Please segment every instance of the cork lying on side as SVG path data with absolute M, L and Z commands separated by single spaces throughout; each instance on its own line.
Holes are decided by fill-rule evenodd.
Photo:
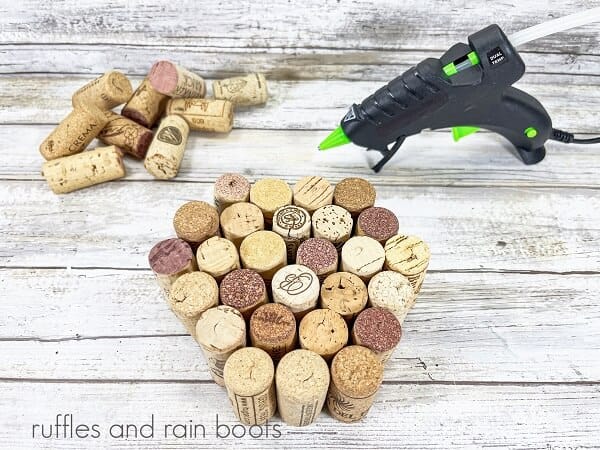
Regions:
M 125 152 L 138 159 L 143 159 L 153 138 L 152 131 L 125 117 L 110 111 L 105 111 L 106 124 L 98 135 L 98 138 L 104 143 L 110 145 L 116 145 Z
M 231 101 L 235 106 L 244 106 L 259 105 L 263 104 L 267 101 L 268 95 L 266 80 L 264 75 L 259 73 L 254 73 L 243 76 L 214 81 L 212 86 L 215 99 L 222 99 Z
M 199 98 L 204 97 L 206 90 L 205 82 L 203 78 L 196 74 L 184 68 L 169 61 L 158 61 L 152 67 L 148 75 L 148 79 L 154 89 L 160 93 L 171 97 L 180 98 Z
M 192 130 L 221 133 L 228 133 L 233 128 L 233 104 L 225 100 L 217 100 L 198 98 L 187 98 L 183 99 L 173 99 L 168 102 L 166 108 L 167 115 L 179 115 L 187 122 Z
M 152 128 L 164 111 L 169 97 L 155 90 L 152 86 L 148 78 L 145 78 L 138 87 L 124 107 L 121 113 L 122 115 L 147 128 Z
M 109 110 L 128 101 L 132 95 L 132 86 L 128 78 L 122 73 L 116 70 L 112 70 L 91 81 L 76 91 L 72 97 L 72 105 L 75 108 L 87 105 L 92 105 L 102 110 Z
M 179 170 L 187 143 L 189 132 L 189 126 L 183 119 L 177 116 L 167 116 L 161 122 L 152 140 L 147 152 L 144 162 L 144 166 L 148 172 L 158 179 L 170 179 L 175 177 Z

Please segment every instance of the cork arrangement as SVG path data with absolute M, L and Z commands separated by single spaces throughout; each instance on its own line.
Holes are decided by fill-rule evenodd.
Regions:
M 129 79 L 119 71 L 112 70 L 89 82 L 74 93 L 71 101 L 73 109 L 40 145 L 39 151 L 46 160 L 42 167 L 42 173 L 52 191 L 59 195 L 124 177 L 126 173 L 123 158 L 125 154 L 136 160 L 143 160 L 145 169 L 157 179 L 172 179 L 178 174 L 190 132 L 197 131 L 216 133 L 228 133 L 233 128 L 234 108 L 265 104 L 268 96 L 265 75 L 253 73 L 243 76 L 214 81 L 212 87 L 213 98 L 207 98 L 206 82 L 202 77 L 170 61 L 158 61 L 151 68 L 148 74 L 134 92 Z M 98 139 L 103 145 L 85 152 L 94 139 Z M 124 103 L 120 113 L 113 110 Z M 233 202 L 238 200 L 232 190 Z
M 149 252 L 149 264 L 170 308 L 199 346 L 214 381 L 225 389 L 237 420 L 247 425 L 262 425 L 278 411 L 283 421 L 292 426 L 305 426 L 315 422 L 325 405 L 333 418 L 343 422 L 357 422 L 368 414 L 383 379 L 384 366 L 400 343 L 403 321 L 414 305 L 423 283 L 430 259 L 429 246 L 417 236 L 401 234 L 399 221 L 392 211 L 375 205 L 376 192 L 368 180 L 347 177 L 335 186 L 320 176 L 304 177 L 292 186 L 282 180 L 271 178 L 250 182 L 242 175 L 229 173 L 221 176 L 214 184 L 214 202 L 188 201 L 174 210 L 173 225 L 176 236 L 156 243 Z M 160 91 L 198 94 L 203 88 L 198 80 L 178 67 L 162 66 L 156 70 L 165 78 Z M 228 100 L 236 98 L 222 82 L 218 95 Z

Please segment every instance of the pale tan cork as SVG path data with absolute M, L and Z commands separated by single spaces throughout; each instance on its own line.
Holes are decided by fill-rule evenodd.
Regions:
M 115 145 L 125 152 L 138 159 L 143 159 L 153 138 L 152 131 L 125 117 L 112 111 L 103 111 L 107 120 L 106 124 L 98 135 L 99 140 L 108 145 Z
M 189 126 L 183 119 L 177 116 L 167 116 L 161 122 L 148 149 L 144 162 L 144 166 L 148 172 L 158 179 L 170 179 L 175 177 L 179 170 L 187 142 L 189 133 Z
M 234 173 L 225 173 L 216 179 L 214 186 L 214 200 L 218 210 L 221 212 L 234 203 L 249 202 L 250 183 L 243 175 Z
M 276 396 L 274 380 L 274 365 L 272 359 L 263 349 L 251 347 L 238 350 L 231 355 L 224 366 L 224 379 L 228 395 L 235 414 L 239 421 L 246 425 L 260 425 L 265 423 L 274 415 L 276 408 Z
M 45 162 L 42 167 L 42 174 L 52 191 L 57 194 L 62 194 L 120 178 L 125 177 L 125 168 L 123 164 L 123 156 L 120 150 L 112 145 L 108 147 L 98 148 L 85 152 Z
M 385 254 L 383 246 L 374 239 L 366 236 L 356 236 L 351 238 L 343 244 L 341 255 L 341 267 L 342 271 L 353 273 L 361 278 L 365 282 L 382 269 L 385 259 Z
M 199 270 L 207 273 L 214 277 L 217 281 L 221 281 L 226 274 L 232 271 L 240 268 L 239 256 L 237 249 L 233 243 L 227 239 L 218 236 L 214 236 L 201 243 L 198 248 L 196 254 L 196 258 Z
M 365 209 L 373 206 L 376 198 L 376 192 L 374 186 L 366 180 L 361 178 L 347 178 L 340 181 L 335 187 L 334 192 L 333 203 L 349 211 L 355 219 Z
M 271 231 L 262 230 L 252 233 L 243 240 L 240 246 L 240 257 L 243 267 L 254 270 L 262 276 L 265 281 L 270 281 L 278 270 L 285 266 L 287 262 L 287 256 L 285 243 L 279 235 Z
M 183 99 L 173 99 L 168 102 L 166 108 L 167 115 L 179 115 L 187 122 L 192 130 L 222 133 L 228 133 L 233 128 L 233 104 L 225 100 L 217 100 L 197 98 L 187 98 Z
M 168 300 L 169 305 L 173 312 L 181 321 L 189 332 L 191 336 L 195 338 L 196 330 L 196 324 L 201 314 L 208 309 L 218 305 L 218 286 L 214 278 L 207 273 L 195 271 L 181 275 L 172 285 L 169 293 Z
M 347 344 L 349 336 L 348 328 L 345 320 L 337 313 L 328 309 L 315 309 L 304 316 L 300 323 L 299 330 L 299 340 L 301 348 L 313 351 L 321 356 L 326 360 L 330 360 L 339 351 Z
M 138 87 L 122 110 L 122 115 L 147 128 L 152 128 L 156 122 L 160 117 L 165 109 L 169 97 L 156 91 L 151 85 L 146 77 Z
M 298 206 L 288 205 L 280 208 L 275 211 L 272 221 L 272 230 L 281 236 L 284 240 L 286 244 L 288 259 L 288 263 L 293 263 L 296 259 L 297 249 L 302 242 L 310 237 L 311 233 L 311 217 L 308 211 L 303 208 Z
M 133 92 L 131 84 L 129 80 L 123 73 L 114 70 L 108 72 L 86 84 L 75 92 L 72 97 L 72 104 L 74 108 L 84 105 L 92 105 L 102 110 L 109 110 L 128 101 Z
M 155 275 L 158 283 L 162 289 L 167 298 L 172 285 L 181 275 L 198 270 L 193 251 L 187 242 L 181 239 L 176 238 L 172 238 L 161 241 L 154 245 L 149 253 L 148 260 L 150 267 Z
M 73 109 L 59 124 L 41 144 L 39 150 L 43 157 L 47 160 L 51 160 L 76 154 L 82 152 L 101 131 L 108 121 L 101 110 L 91 105 L 84 106 Z
M 318 209 L 324 206 L 332 204 L 333 199 L 334 187 L 325 179 L 323 177 L 315 176 L 306 176 L 299 180 L 293 187 L 293 200 L 295 205 L 305 208 L 311 214 Z
M 206 87 L 204 79 L 198 75 L 180 66 L 169 61 L 158 61 L 152 67 L 148 75 L 148 78 L 154 89 L 163 94 L 176 98 L 200 98 L 205 96 L 206 91 Z
M 254 311 L 250 319 L 249 329 L 252 346 L 265 350 L 272 358 L 275 362 L 280 360 L 284 355 L 296 348 L 297 338 L 296 321 L 294 316 L 290 309 L 281 304 L 275 303 L 268 303 L 261 306 Z
M 319 355 L 311 351 L 300 349 L 291 352 L 284 356 L 277 366 L 276 375 L 276 383 L 278 410 L 284 422 L 289 425 L 299 427 L 309 425 L 314 422 L 322 410 L 327 394 L 330 381 L 329 369 L 324 359 Z
M 383 379 L 383 364 L 371 350 L 361 346 L 353 345 L 340 350 L 334 358 L 331 364 L 331 381 L 327 398 L 327 405 L 330 413 L 335 419 L 349 423 L 358 421 L 365 417 L 373 403 L 374 399 Z
M 292 264 L 281 268 L 275 274 L 272 280 L 271 288 L 272 288 L 273 301 L 287 306 L 293 313 L 297 320 L 300 320 L 305 314 L 314 309 L 317 305 L 320 291 L 319 280 L 316 274 L 312 270 L 305 266 L 296 264 Z
M 175 231 L 178 237 L 187 241 L 195 251 L 200 243 L 211 237 L 218 235 L 219 229 L 219 216 L 216 208 L 203 201 L 190 201 L 182 205 L 176 212 L 173 221 Z
M 224 237 L 231 241 L 239 248 L 244 238 L 257 231 L 264 230 L 264 218 L 262 213 L 256 205 L 244 202 L 232 204 L 223 210 L 220 216 L 221 229 Z
M 406 276 L 413 287 L 416 296 L 419 293 L 426 274 L 431 255 L 429 247 L 422 239 L 416 236 L 400 235 L 396 235 L 388 240 L 385 245 L 385 265 L 386 269 L 398 272 Z
M 266 103 L 268 96 L 267 85 L 266 80 L 264 75 L 260 73 L 253 73 L 243 76 L 214 81 L 212 85 L 215 99 L 222 99 L 231 101 L 235 106 L 247 106 L 260 105 Z
M 223 372 L 226 362 L 232 353 L 246 345 L 246 324 L 240 312 L 233 308 L 225 305 L 221 305 L 207 310 L 200 316 L 196 325 L 196 339 L 202 349 L 206 359 L 208 367 L 215 382 L 221 386 L 225 386 L 225 381 L 223 377 Z
M 367 286 L 358 276 L 348 272 L 338 272 L 328 276 L 323 282 L 320 290 L 321 302 L 321 308 L 331 309 L 339 314 L 347 321 L 352 320 L 358 313 L 364 309 L 367 303 L 368 295 Z
M 403 275 L 397 272 L 391 271 L 383 271 L 372 277 L 368 284 L 369 301 L 369 305 L 373 306 L 386 308 L 393 312 L 397 319 L 402 324 L 406 316 L 415 303 L 416 296 L 409 280 Z
M 276 210 L 284 206 L 291 205 L 292 201 L 292 191 L 288 184 L 282 180 L 274 178 L 265 178 L 255 182 L 251 187 L 250 194 L 250 202 L 258 206 L 263 214 L 267 225 L 271 226 L 273 216 Z
M 333 243 L 337 250 L 341 252 L 342 245 L 352 236 L 353 220 L 350 212 L 339 206 L 335 205 L 327 205 L 318 209 L 313 213 L 312 222 L 313 236 L 317 238 L 322 238 L 328 240 Z

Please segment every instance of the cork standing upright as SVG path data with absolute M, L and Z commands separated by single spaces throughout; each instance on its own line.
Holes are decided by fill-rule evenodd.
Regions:
M 385 265 L 386 269 L 396 271 L 406 276 L 413 287 L 416 296 L 419 293 L 424 280 L 429 263 L 431 254 L 429 247 L 422 239 L 416 236 L 400 235 L 396 235 L 388 240 L 385 245 Z
M 305 266 L 293 264 L 283 267 L 276 272 L 272 281 L 272 287 L 273 301 L 285 305 L 294 313 L 295 317 L 299 320 L 308 312 L 314 309 L 317 305 L 320 291 L 318 277 L 311 269 Z
M 222 303 L 238 310 L 247 321 L 256 309 L 268 302 L 268 296 L 266 286 L 262 277 L 256 272 L 250 269 L 237 269 L 227 274 L 220 283 L 220 298 Z
M 211 205 L 202 201 L 189 201 L 178 208 L 173 219 L 173 226 L 178 237 L 188 242 L 194 250 L 203 242 L 209 238 L 218 235 L 219 231 L 219 216 L 217 210 Z
M 250 319 L 250 335 L 252 346 L 260 348 L 266 351 L 272 358 L 276 362 L 280 360 L 283 356 L 295 348 L 297 340 L 296 320 L 291 310 L 282 304 L 276 303 L 267 303 L 255 310 Z
M 326 239 L 333 243 L 339 253 L 343 245 L 351 236 L 353 228 L 353 220 L 350 212 L 339 206 L 335 205 L 327 205 L 318 209 L 313 213 L 312 220 L 313 237 Z
M 356 232 L 357 236 L 368 236 L 373 238 L 383 245 L 385 245 L 386 241 L 398 233 L 399 225 L 398 219 L 394 213 L 386 208 L 378 207 L 371 207 L 362 211 L 359 216 L 357 221 Z
M 367 286 L 358 276 L 348 272 L 337 272 L 330 275 L 323 281 L 320 292 L 321 298 L 321 308 L 331 309 L 341 315 L 348 322 L 352 320 L 366 305 L 368 298 L 368 293 Z
M 299 330 L 299 340 L 301 348 L 313 351 L 321 356 L 326 360 L 330 360 L 339 351 L 347 344 L 349 336 L 348 328 L 345 320 L 337 313 L 328 309 L 317 309 L 306 314 L 300 323 Z
M 174 238 L 165 240 L 159 242 L 153 246 L 148 256 L 149 264 L 156 277 L 157 281 L 167 297 L 174 281 L 184 274 L 197 270 L 194 254 L 188 243 L 181 239 Z
M 371 237 L 365 236 L 354 236 L 343 245 L 341 255 L 341 267 L 342 271 L 351 272 L 358 276 L 365 282 L 382 269 L 385 259 L 385 254 L 384 249 L 381 244 Z
M 215 204 L 220 213 L 225 209 L 234 203 L 247 202 L 249 201 L 250 183 L 243 175 L 234 173 L 227 173 L 222 175 L 215 181 L 214 188 L 214 198 Z
M 243 267 L 254 270 L 262 276 L 264 280 L 270 282 L 276 272 L 286 265 L 287 255 L 285 243 L 279 235 L 271 231 L 264 230 L 255 232 L 245 238 L 240 246 L 240 257 Z
M 257 231 L 264 230 L 264 219 L 261 211 L 256 205 L 244 202 L 236 203 L 229 206 L 222 211 L 220 217 L 221 228 L 224 236 L 235 244 L 239 248 L 244 238 Z
M 296 259 L 296 263 L 306 266 L 315 272 L 319 280 L 323 280 L 329 275 L 337 271 L 338 263 L 338 253 L 335 247 L 330 241 L 319 238 L 309 238 L 300 244 L 297 251 Z
M 265 178 L 255 182 L 251 187 L 250 194 L 250 201 L 260 208 L 264 216 L 267 226 L 271 226 L 273 216 L 276 210 L 284 206 L 291 205 L 293 196 L 292 191 L 288 184 L 282 180 L 274 178 Z
M 333 203 L 344 208 L 350 212 L 354 219 L 364 210 L 374 205 L 376 197 L 376 191 L 372 184 L 366 180 L 361 178 L 347 178 L 342 180 L 335 186 L 333 199 Z
M 352 330 L 352 339 L 354 344 L 363 346 L 372 350 L 384 365 L 390 357 L 400 341 L 402 332 L 400 323 L 392 311 L 385 308 L 377 307 L 372 307 L 366 309 L 359 314 L 354 323 Z
M 311 216 L 305 209 L 297 206 L 290 205 L 281 207 L 274 212 L 272 223 L 272 230 L 281 236 L 286 243 L 288 263 L 294 263 L 296 259 L 297 249 L 302 242 L 310 237 L 311 229 Z
M 321 207 L 332 204 L 333 198 L 334 188 L 327 180 L 322 177 L 316 176 L 306 176 L 299 180 L 293 187 L 293 197 L 294 205 L 302 207 L 312 214 L 312 213 Z
M 369 298 L 369 304 L 372 306 L 385 308 L 389 310 L 397 317 L 398 321 L 402 324 L 406 316 L 415 303 L 416 295 L 410 281 L 403 275 L 394 271 L 385 270 L 376 274 L 369 282 L 368 288 Z
M 240 268 L 239 255 L 236 247 L 232 242 L 224 238 L 218 236 L 214 236 L 201 243 L 198 248 L 196 254 L 197 265 L 200 270 L 209 274 L 220 282 L 226 274 Z

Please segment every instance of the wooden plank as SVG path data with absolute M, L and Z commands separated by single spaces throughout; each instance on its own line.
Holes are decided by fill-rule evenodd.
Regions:
M 543 274 L 507 274 L 491 273 L 430 273 L 417 303 L 404 323 L 402 343 L 387 366 L 385 379 L 389 381 L 444 381 L 549 382 L 600 381 L 600 350 L 597 345 L 600 335 L 600 307 L 595 300 L 600 287 L 600 275 L 563 276 Z M 19 299 L 19 307 L 7 302 L 0 302 L 0 359 L 11 363 L 0 367 L 0 378 L 191 380 L 210 380 L 201 351 L 168 308 L 150 271 L 22 269 L 0 271 L 0 284 L 8 299 Z
M 248 428 L 237 427 L 238 437 L 245 430 L 245 437 L 217 438 L 216 433 L 216 414 L 220 424 L 232 427 L 237 424 L 223 389 L 213 384 L 179 384 L 1 383 L 0 396 L 5 407 L 0 419 L 0 442 L 4 448 L 82 448 L 150 448 L 229 448 L 240 444 L 245 448 L 387 448 L 391 449 L 406 448 L 433 449 L 502 447 L 507 448 L 596 448 L 600 435 L 597 425 L 600 420 L 600 393 L 597 385 L 535 386 L 383 385 L 368 416 L 359 424 L 341 424 L 323 412 L 316 423 L 304 428 L 288 427 L 277 416 L 270 422 L 268 438 L 263 425 L 261 438 L 251 438 Z M 33 424 L 45 424 L 45 429 L 56 420 L 56 414 L 73 414 L 74 423 L 98 424 L 101 436 L 97 439 L 32 439 Z M 155 436 L 151 439 L 137 438 L 121 439 L 109 438 L 109 428 L 116 423 L 141 425 L 150 421 L 154 413 Z M 204 424 L 206 435 L 198 428 L 199 438 L 164 437 L 165 424 Z M 257 437 L 260 430 L 256 427 L 252 431 Z M 227 431 L 221 426 L 221 437 Z M 282 431 L 278 438 L 274 430 Z

